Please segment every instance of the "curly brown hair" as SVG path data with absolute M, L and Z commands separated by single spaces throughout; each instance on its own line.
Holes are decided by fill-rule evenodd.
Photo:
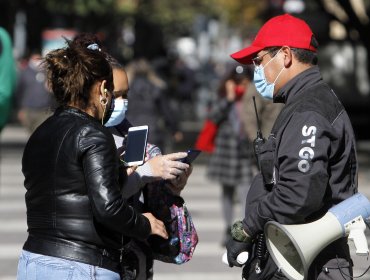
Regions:
M 79 45 L 73 43 L 73 41 L 66 40 L 67 47 L 54 50 L 48 53 L 44 59 L 43 64 L 46 71 L 48 86 L 52 91 L 57 101 L 60 106 L 65 106 L 71 103 L 77 104 L 84 110 L 88 105 L 90 97 L 91 87 L 98 81 L 106 80 L 106 87 L 108 91 L 113 91 L 113 78 L 112 69 L 107 59 L 107 54 L 99 49 L 92 49 Z

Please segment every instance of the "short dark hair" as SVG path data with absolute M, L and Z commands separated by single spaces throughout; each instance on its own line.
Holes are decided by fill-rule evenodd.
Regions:
M 107 55 L 107 60 L 111 66 L 113 70 L 125 70 L 124 66 L 116 59 L 115 58 L 108 54 Z
M 294 55 L 298 61 L 305 64 L 316 65 L 318 64 L 318 58 L 316 52 L 314 52 L 309 50 L 297 48 L 291 48 L 292 51 Z M 270 47 L 265 49 L 270 53 L 271 57 L 274 57 L 281 48 L 282 47 Z

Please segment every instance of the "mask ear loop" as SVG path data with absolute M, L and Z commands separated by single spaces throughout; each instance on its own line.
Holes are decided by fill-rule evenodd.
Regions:
M 286 67 L 283 67 L 274 81 L 273 84 L 275 84 L 281 74 L 285 68 Z
M 273 56 L 275 57 L 273 57 L 263 66 L 262 67 L 263 70 L 269 63 L 275 59 L 281 50 L 283 48 L 280 48 L 276 54 Z
M 281 74 L 285 68 L 285 65 L 280 71 L 276 78 L 275 78 L 274 82 L 270 83 L 272 84 L 275 84 Z M 274 59 L 275 59 L 281 50 L 280 48 L 279 50 L 273 58 L 269 61 L 268 62 L 264 67 L 263 65 L 263 69 Z

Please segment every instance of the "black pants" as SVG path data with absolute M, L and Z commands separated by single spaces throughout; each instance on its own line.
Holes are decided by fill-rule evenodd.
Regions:
M 349 276 L 353 276 L 353 269 L 352 271 L 353 264 L 350 257 L 350 253 L 346 238 L 342 238 L 327 246 L 315 259 L 311 265 L 308 274 L 308 278 L 304 280 L 351 280 Z M 264 268 L 261 273 L 257 274 L 255 270 L 256 260 L 254 260 L 248 265 L 243 268 L 243 279 L 248 280 L 278 280 L 287 279 L 282 272 L 279 272 L 277 267 L 270 256 L 269 257 Z

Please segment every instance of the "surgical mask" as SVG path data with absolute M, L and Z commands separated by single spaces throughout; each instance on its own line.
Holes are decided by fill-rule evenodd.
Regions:
M 275 84 L 283 70 L 286 68 L 284 67 L 283 67 L 277 76 L 273 83 L 271 83 L 267 82 L 264 71 L 264 69 L 272 60 L 276 58 L 277 54 L 264 66 L 264 67 L 260 65 L 255 67 L 254 76 L 253 80 L 256 88 L 260 95 L 266 99 L 271 100 L 273 99 L 273 96 Z M 278 54 L 281 51 L 279 50 Z
M 110 120 L 108 119 L 110 119 L 115 107 L 115 101 L 114 96 L 113 96 L 108 104 L 105 104 L 103 115 L 103 119 L 101 121 L 103 126 L 104 125 Z M 108 110 L 107 108 L 108 106 Z
M 128 101 L 127 99 L 123 99 L 119 98 L 121 99 L 115 99 L 114 104 L 114 109 L 109 119 L 105 125 L 106 127 L 110 127 L 115 126 L 119 124 L 124 120 L 126 111 L 127 111 L 128 107 Z

